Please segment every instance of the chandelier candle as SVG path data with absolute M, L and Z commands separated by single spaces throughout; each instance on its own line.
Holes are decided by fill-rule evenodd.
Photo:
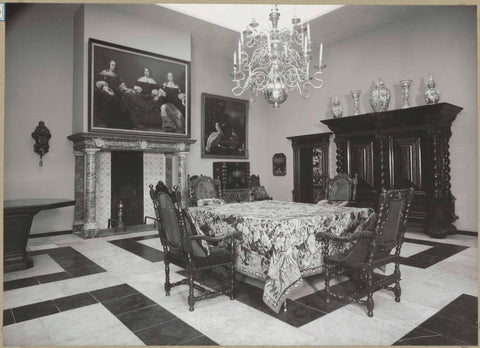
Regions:
M 319 61 L 314 66 L 315 72 L 310 73 L 310 64 L 314 44 L 311 40 L 311 29 L 309 23 L 303 24 L 299 18 L 293 16 L 291 29 L 278 29 L 278 23 L 280 16 L 278 6 L 274 5 L 269 16 L 272 26 L 271 30 L 260 30 L 255 18 L 240 35 L 240 39 L 238 43 L 238 65 L 235 51 L 234 56 L 233 83 L 232 91 L 233 95 L 238 96 L 247 93 L 251 102 L 255 101 L 262 92 L 267 102 L 273 106 L 276 111 L 287 98 L 288 92 L 296 91 L 304 98 L 310 98 L 310 88 L 321 88 L 324 82 L 321 78 L 322 70 L 327 66 L 323 64 L 323 43 L 319 47 Z

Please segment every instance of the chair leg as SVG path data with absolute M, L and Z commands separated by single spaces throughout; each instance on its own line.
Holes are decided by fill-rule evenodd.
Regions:
M 170 296 L 170 291 L 172 286 L 171 285 L 169 275 L 170 271 L 169 264 L 168 262 L 165 262 L 165 284 L 164 289 L 165 287 L 166 296 Z
M 192 272 L 189 269 L 189 294 L 188 298 L 189 310 L 192 311 L 194 310 L 195 299 L 194 292 L 194 280 Z
M 374 302 L 373 299 L 373 273 L 372 269 L 367 271 L 366 280 L 367 299 L 366 303 L 367 309 L 367 314 L 369 317 L 373 317 Z
M 327 265 L 325 265 L 325 282 L 326 300 L 327 305 L 330 301 L 330 284 L 329 286 L 330 278 L 330 273 L 329 266 Z
M 399 264 L 398 261 L 395 265 L 395 270 L 394 272 L 396 276 L 395 286 L 393 290 L 393 291 L 395 295 L 395 300 L 396 302 L 400 302 L 401 293 L 400 280 L 401 277 L 399 268 Z
M 230 270 L 231 272 L 231 281 L 230 296 L 230 300 L 234 300 L 235 298 L 235 264 L 236 263 L 232 262 Z

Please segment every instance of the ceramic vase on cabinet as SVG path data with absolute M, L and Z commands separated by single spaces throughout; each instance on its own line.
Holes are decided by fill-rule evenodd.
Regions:
M 389 89 L 384 86 L 384 82 L 380 79 L 376 83 L 376 85 L 372 91 L 370 95 L 369 100 L 371 106 L 374 112 L 378 112 L 387 111 L 389 103 L 391 94 Z
M 352 96 L 353 100 L 353 115 L 359 115 L 360 113 L 359 105 L 359 101 L 361 90 L 356 90 L 350 92 Z
M 342 116 L 343 114 L 343 109 L 340 104 L 339 97 L 338 95 L 335 95 L 333 102 L 333 105 L 331 109 L 332 117 L 334 118 L 338 118 Z
M 400 84 L 402 88 L 401 93 L 402 100 L 402 104 L 401 108 L 408 108 L 410 107 L 409 103 L 409 99 L 410 91 L 409 91 L 412 80 L 406 79 L 407 80 L 403 80 L 399 81 Z
M 425 100 L 427 104 L 435 104 L 439 102 L 440 96 L 439 90 L 435 87 L 435 82 L 433 76 L 433 74 L 428 74 L 426 78 L 427 82 L 427 88 L 425 92 Z

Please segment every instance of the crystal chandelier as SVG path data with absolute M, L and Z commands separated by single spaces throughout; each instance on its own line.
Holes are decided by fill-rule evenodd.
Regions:
M 272 8 L 269 18 L 272 24 L 272 29 L 268 31 L 257 31 L 258 24 L 254 19 L 240 35 L 240 39 L 238 43 L 238 52 L 234 51 L 234 67 L 232 76 L 234 85 L 232 92 L 234 96 L 239 96 L 245 92 L 249 94 L 250 101 L 254 102 L 260 92 L 263 92 L 266 101 L 273 106 L 276 111 L 287 98 L 288 92 L 295 90 L 304 98 L 310 98 L 309 88 L 320 88 L 324 85 L 321 78 L 322 70 L 327 66 L 323 64 L 323 44 L 320 44 L 318 63 L 314 65 L 315 73 L 310 76 L 310 61 L 312 57 L 312 48 L 313 44 L 310 38 L 310 26 L 307 22 L 306 29 L 297 16 L 292 17 L 292 29 L 277 29 L 280 14 L 276 5 Z

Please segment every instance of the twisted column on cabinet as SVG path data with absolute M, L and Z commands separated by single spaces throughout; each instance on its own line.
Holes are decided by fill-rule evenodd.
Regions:
M 433 152 L 432 157 L 433 155 L 433 198 L 440 198 L 442 195 L 442 165 L 443 159 L 439 150 L 440 150 L 439 144 L 440 142 L 440 131 L 437 127 L 429 129 L 429 132 L 432 138 Z
M 444 151 L 443 155 L 444 173 L 444 194 L 447 198 L 452 196 L 451 189 L 451 181 L 450 183 L 451 178 L 450 171 L 451 173 L 450 163 L 449 140 L 452 134 L 450 129 L 445 129 L 443 133 L 443 145 Z
M 383 132 L 377 132 L 376 134 L 375 132 L 375 137 L 379 144 L 379 150 L 380 148 L 379 156 L 380 178 L 380 190 L 385 189 L 386 189 L 386 170 L 387 168 L 386 163 L 387 161 L 386 156 L 389 154 L 385 151 L 386 145 L 385 147 L 385 143 L 387 139 L 387 135 Z
M 336 161 L 337 173 L 346 173 L 346 167 L 345 162 L 346 158 L 345 154 L 346 150 L 346 140 L 344 137 L 336 135 L 334 139 L 334 141 L 336 145 Z

